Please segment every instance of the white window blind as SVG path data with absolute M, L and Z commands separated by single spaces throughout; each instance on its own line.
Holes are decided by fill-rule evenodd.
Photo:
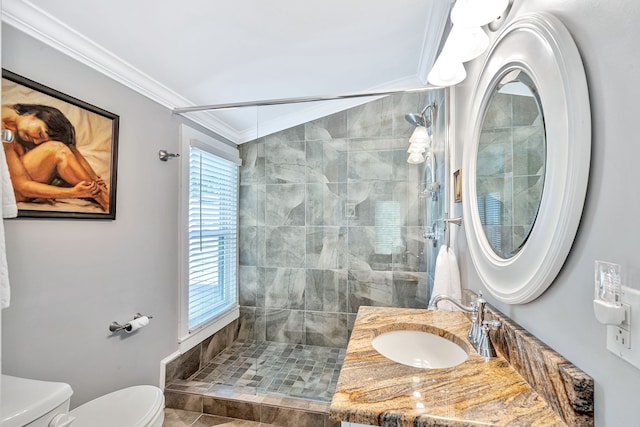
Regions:
M 237 265 L 238 171 L 237 164 L 195 146 L 191 146 L 189 157 L 188 252 L 188 326 L 190 331 L 196 328 L 237 306 Z
M 388 255 L 402 252 L 401 222 L 400 203 L 396 201 L 377 201 L 375 205 L 375 252 L 378 254 L 384 254 Z

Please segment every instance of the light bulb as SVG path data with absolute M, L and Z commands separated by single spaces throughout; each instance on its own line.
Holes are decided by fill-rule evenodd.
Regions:
M 426 146 L 430 142 L 430 138 L 426 127 L 422 126 L 417 126 L 414 130 L 409 140 L 410 143 L 420 143 L 425 145 Z
M 407 163 L 412 164 L 419 164 L 425 161 L 425 158 L 419 153 L 412 153 L 408 156 Z
M 481 55 L 489 47 L 489 38 L 482 28 L 478 27 L 463 27 L 454 25 L 451 30 L 446 41 L 441 55 L 455 62 L 467 62 Z
M 458 25 L 466 27 L 480 27 L 490 23 L 497 19 L 505 10 L 509 4 L 509 0 L 457 0 L 454 5 L 451 12 L 451 20 L 454 25 Z
M 422 153 L 426 152 L 426 146 L 420 144 L 412 143 L 411 143 L 407 151 L 409 153 Z
M 440 86 L 444 87 L 448 86 L 452 86 L 463 81 L 466 77 L 466 71 L 462 63 L 454 61 L 442 55 L 436 60 L 436 61 L 427 78 L 428 82 L 436 86 Z

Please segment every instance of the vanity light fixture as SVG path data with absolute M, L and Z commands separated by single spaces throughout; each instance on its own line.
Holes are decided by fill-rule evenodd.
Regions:
M 509 4 L 509 0 L 457 0 L 454 5 L 451 12 L 451 20 L 454 25 L 458 25 L 466 27 L 478 27 L 486 25 L 498 18 Z
M 424 145 L 425 147 L 431 143 L 427 128 L 424 126 L 417 126 L 413 132 L 409 140 L 410 144 Z
M 418 114 L 413 114 L 415 113 L 404 115 L 407 121 L 416 126 L 409 140 L 410 144 L 407 151 L 409 154 L 407 161 L 410 164 L 419 164 L 424 162 L 425 158 L 424 154 L 428 146 L 430 146 L 432 141 L 429 129 L 432 124 L 431 117 L 427 119 L 426 112 L 428 109 L 431 116 L 432 113 L 433 104 L 429 104 Z
M 503 19 L 502 13 L 509 7 L 510 0 L 457 0 L 451 11 L 451 20 L 453 24 L 440 54 L 427 77 L 428 82 L 437 86 L 453 86 L 463 81 L 466 77 L 466 72 L 463 63 L 472 60 L 485 52 L 489 45 L 489 38 L 482 27 L 498 19 Z
M 426 141 L 424 142 L 411 142 L 407 151 L 409 154 L 407 162 L 411 164 L 416 164 L 423 163 L 425 160 L 424 152 L 425 154 L 427 146 L 428 145 Z
M 466 78 L 466 71 L 462 63 L 463 62 L 456 61 L 451 58 L 441 55 L 436 61 L 428 75 L 427 79 L 430 84 L 443 87 L 456 85 Z
M 418 126 L 414 131 L 410 139 L 410 145 L 407 151 L 409 155 L 407 162 L 411 164 L 418 164 L 424 162 L 425 160 L 424 154 L 426 151 L 427 146 L 431 144 L 431 139 L 429 135 L 426 127 L 422 126 Z
M 408 155 L 407 163 L 412 164 L 419 164 L 424 162 L 425 158 L 423 154 L 415 152 L 410 152 L 409 157 Z
M 453 25 L 446 41 L 441 55 L 461 63 L 469 61 L 479 56 L 486 51 L 489 46 L 489 38 L 486 32 L 480 26 L 468 27 L 457 25 Z

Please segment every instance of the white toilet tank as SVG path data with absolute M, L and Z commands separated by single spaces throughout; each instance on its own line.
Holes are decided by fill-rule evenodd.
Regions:
M 164 396 L 162 390 L 157 387 L 146 385 L 134 386 L 118 390 L 90 401 L 69 412 L 69 401 L 73 392 L 70 386 L 64 383 L 35 380 L 2 375 L 0 401 L 0 427 L 59 427 L 63 426 L 76 427 L 161 427 L 164 419 Z
M 69 408 L 69 400 L 73 392 L 70 386 L 66 383 L 43 381 L 21 378 L 6 375 L 2 375 L 0 395 L 1 406 L 0 411 L 0 427 L 48 427 L 51 421 L 56 415 L 67 413 Z
M 118 390 L 90 401 L 71 411 L 70 415 L 75 418 L 70 427 L 161 427 L 164 419 L 164 396 L 162 390 L 157 387 L 146 385 L 138 385 Z

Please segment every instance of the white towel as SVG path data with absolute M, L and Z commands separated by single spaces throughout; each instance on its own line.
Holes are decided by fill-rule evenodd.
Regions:
M 12 218 L 17 216 L 17 207 L 14 193 L 7 165 L 4 149 L 4 146 L 0 150 L 0 184 L 1 202 L 0 206 L 2 218 Z M 0 309 L 8 307 L 10 302 L 10 295 L 9 276 L 6 255 L 4 223 L 0 219 Z
M 458 301 L 461 301 L 461 290 L 460 275 L 456 257 L 452 249 L 442 244 L 436 260 L 434 284 L 430 304 L 431 307 L 433 299 L 436 295 L 446 295 Z M 441 301 L 438 305 L 439 309 L 452 311 L 459 309 L 447 301 Z

